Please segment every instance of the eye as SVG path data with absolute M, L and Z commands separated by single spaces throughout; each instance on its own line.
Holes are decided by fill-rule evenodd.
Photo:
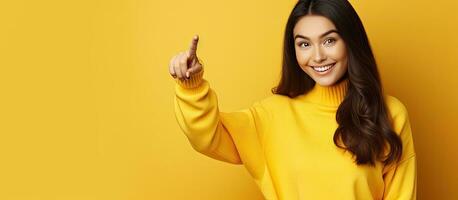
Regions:
M 331 44 L 335 42 L 335 39 L 331 38 L 329 38 L 325 40 L 324 44 L 326 45 L 327 44 Z
M 307 45 L 303 47 L 307 47 L 310 46 L 308 43 L 304 42 L 300 42 L 299 45 L 299 47 L 302 47 L 304 43 L 304 45 Z

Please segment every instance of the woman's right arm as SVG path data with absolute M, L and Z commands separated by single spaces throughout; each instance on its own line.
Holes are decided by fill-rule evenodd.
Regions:
M 261 144 L 261 140 L 265 122 L 267 118 L 268 114 L 260 102 L 256 102 L 249 108 L 231 112 L 220 112 L 216 93 L 212 90 L 208 81 L 203 78 L 204 71 L 201 64 L 199 69 L 190 74 L 189 78 L 176 78 L 174 105 L 176 119 L 181 129 L 185 134 L 195 150 L 215 159 L 236 164 L 244 164 L 250 173 L 256 178 L 260 178 L 263 172 L 265 166 Z M 170 63 L 179 63 L 179 61 Z

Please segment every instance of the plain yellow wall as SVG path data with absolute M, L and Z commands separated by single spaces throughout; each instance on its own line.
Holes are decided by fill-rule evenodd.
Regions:
M 267 97 L 279 79 L 283 31 L 288 15 L 296 1 L 252 1 L 176 0 L 172 1 L 144 0 L 89 0 L 71 1 L 49 0 L 3 0 L 0 6 L 0 200 L 60 200 L 221 199 L 263 199 L 261 194 L 243 166 L 229 164 L 206 157 L 194 151 L 176 123 L 173 111 L 174 82 L 168 73 L 168 62 L 174 54 L 187 49 L 194 33 L 200 34 L 198 54 L 204 62 L 206 70 L 204 75 L 218 95 L 220 110 L 229 111 L 250 106 L 255 101 Z M 458 73 L 458 2 L 453 0 L 402 0 L 382 0 L 360 1 L 352 0 L 353 4 L 363 21 L 376 55 L 386 92 L 399 98 L 407 107 L 410 115 L 418 159 L 418 199 L 458 199 L 458 158 L 457 153 Z

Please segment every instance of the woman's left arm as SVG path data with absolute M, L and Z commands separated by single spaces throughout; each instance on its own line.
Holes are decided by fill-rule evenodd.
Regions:
M 394 130 L 401 137 L 403 148 L 403 150 L 400 162 L 394 165 L 386 166 L 383 171 L 383 176 L 385 187 L 383 200 L 416 200 L 417 182 L 417 162 L 411 128 L 409 117 L 406 107 L 397 99 L 393 97 L 389 97 L 388 104 L 393 115 L 392 115 Z

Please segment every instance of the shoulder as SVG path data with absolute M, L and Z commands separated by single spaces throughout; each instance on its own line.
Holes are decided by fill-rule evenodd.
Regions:
M 289 105 L 288 104 L 291 100 L 292 99 L 287 96 L 285 96 L 276 94 L 272 94 L 268 96 L 254 102 L 252 108 L 258 112 L 261 113 L 267 114 L 271 117 L 272 113 L 276 113 L 280 111 L 285 109 L 285 105 Z
M 405 132 L 405 130 L 410 129 L 410 124 L 409 115 L 406 107 L 404 103 L 400 100 L 394 96 L 386 95 L 385 99 L 388 111 L 391 118 L 392 123 L 394 131 L 399 134 L 404 137 L 411 137 L 405 135 L 403 136 L 403 132 Z
M 407 108 L 403 102 L 397 98 L 393 96 L 389 95 L 386 95 L 385 98 L 385 102 L 388 110 L 390 114 L 393 119 L 402 118 L 406 118 L 408 117 L 408 113 Z
M 287 96 L 277 94 L 273 94 L 269 96 L 257 102 L 263 106 L 263 107 L 272 109 L 280 106 L 280 107 L 286 104 L 291 101 L 291 98 Z

